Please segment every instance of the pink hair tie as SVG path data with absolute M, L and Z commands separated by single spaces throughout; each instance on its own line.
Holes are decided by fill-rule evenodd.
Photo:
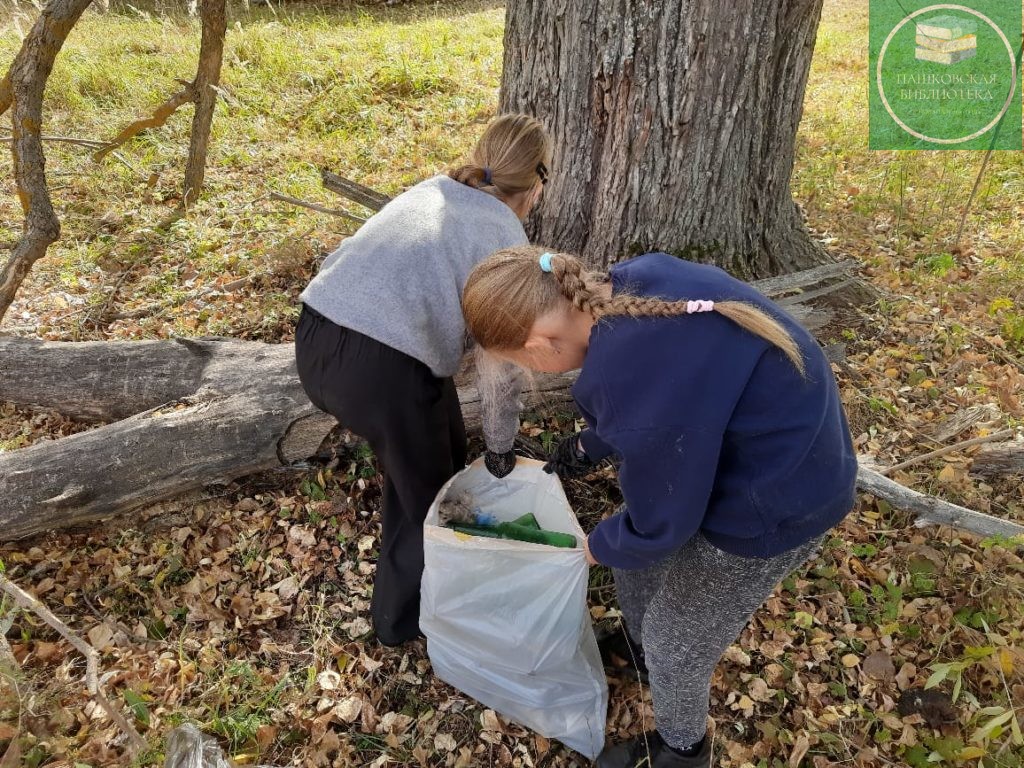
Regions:
M 708 300 L 693 300 L 687 302 L 686 310 L 688 314 L 713 311 L 714 307 L 714 301 Z

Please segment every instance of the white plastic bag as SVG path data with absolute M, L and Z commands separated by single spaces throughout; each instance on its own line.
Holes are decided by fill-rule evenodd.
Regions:
M 441 489 L 425 520 L 424 543 L 425 566 L 422 584 L 420 627 L 427 639 L 428 656 L 438 677 L 506 717 L 550 738 L 555 738 L 592 759 L 603 747 L 608 691 L 587 605 L 588 568 L 582 547 L 584 535 L 568 503 L 557 476 L 543 473 L 540 462 L 520 458 L 514 471 L 503 479 L 494 479 L 479 460 L 455 476 Z M 469 492 L 477 506 L 500 521 L 509 521 L 532 512 L 543 529 L 573 534 L 581 545 L 574 550 L 516 541 L 468 536 L 439 525 L 439 504 L 446 498 Z

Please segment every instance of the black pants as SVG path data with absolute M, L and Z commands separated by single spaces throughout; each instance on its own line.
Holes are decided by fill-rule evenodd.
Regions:
M 371 604 L 375 632 L 383 644 L 394 645 L 418 636 L 420 581 L 423 568 L 423 522 L 429 507 L 442 485 L 466 463 L 466 435 L 457 392 L 452 378 L 438 379 L 424 363 L 358 332 L 339 326 L 304 306 L 296 331 L 296 355 L 299 377 L 308 396 L 315 406 L 335 417 L 343 427 L 366 439 L 380 462 L 384 476 L 382 515 L 382 536 Z

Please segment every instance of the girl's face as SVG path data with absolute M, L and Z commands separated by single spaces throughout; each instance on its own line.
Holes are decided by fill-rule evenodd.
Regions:
M 570 308 L 566 302 L 566 307 L 541 316 L 534 324 L 524 346 L 516 350 L 491 350 L 497 356 L 525 368 L 544 373 L 563 373 L 581 368 L 584 361 L 594 320 L 589 314 Z
M 548 339 L 546 343 L 511 351 L 507 350 L 494 353 L 499 357 L 520 366 L 537 372 L 548 373 L 563 373 L 581 368 L 585 354 L 585 348 L 581 350 L 567 349 L 557 346 Z

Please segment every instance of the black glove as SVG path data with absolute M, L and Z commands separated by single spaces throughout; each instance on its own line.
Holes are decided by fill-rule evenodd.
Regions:
M 489 450 L 485 452 L 484 460 L 485 466 L 492 475 L 497 478 L 503 478 L 513 470 L 516 465 L 517 457 L 514 451 L 510 450 L 504 453 L 497 453 Z
M 553 472 L 564 478 L 576 478 L 584 476 L 592 472 L 596 465 L 579 446 L 579 434 L 575 433 L 559 442 L 543 466 L 543 470 L 549 474 Z

